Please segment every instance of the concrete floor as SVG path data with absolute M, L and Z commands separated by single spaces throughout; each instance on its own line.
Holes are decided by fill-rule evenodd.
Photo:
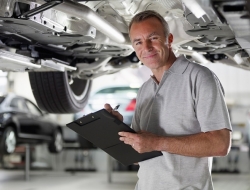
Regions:
M 112 172 L 112 183 L 108 183 L 107 173 L 95 172 L 81 172 L 73 174 L 65 172 L 43 171 L 31 171 L 29 181 L 24 181 L 24 172 L 19 170 L 19 171 L 0 170 L 0 190 L 65 190 L 133 190 L 137 179 L 136 172 Z M 250 174 L 213 174 L 213 178 L 215 190 L 250 190 Z

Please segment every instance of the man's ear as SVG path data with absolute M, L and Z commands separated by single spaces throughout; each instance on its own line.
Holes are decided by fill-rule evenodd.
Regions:
M 168 47 L 170 48 L 173 41 L 173 36 L 170 32 L 168 36 Z

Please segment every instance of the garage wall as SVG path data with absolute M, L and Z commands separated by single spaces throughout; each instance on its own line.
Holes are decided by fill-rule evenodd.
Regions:
M 25 97 L 34 102 L 35 102 L 34 96 L 33 96 L 31 88 L 29 82 L 28 73 L 26 72 L 12 72 L 10 73 L 9 74 L 9 79 L 15 81 L 13 82 L 13 86 L 10 90 L 17 94 Z
M 0 95 L 3 95 L 7 93 L 8 89 L 8 88 L 7 73 L 5 73 L 1 71 L 0 72 Z
M 226 97 L 231 99 L 233 100 L 235 104 L 250 105 L 250 97 L 249 99 L 250 91 L 250 87 L 248 83 L 250 80 L 250 71 L 245 70 L 222 64 L 207 64 L 209 65 L 204 65 L 209 68 L 218 76 L 220 80 L 223 85 L 226 92 Z
M 229 108 L 231 112 L 232 119 L 232 123 L 239 124 L 246 124 L 247 120 L 249 120 L 250 102 L 250 87 L 249 83 L 250 79 L 250 71 L 245 70 L 237 68 L 223 64 L 206 64 L 208 65 L 203 65 L 210 69 L 217 75 L 221 82 L 224 88 L 225 92 L 226 101 L 228 104 Z

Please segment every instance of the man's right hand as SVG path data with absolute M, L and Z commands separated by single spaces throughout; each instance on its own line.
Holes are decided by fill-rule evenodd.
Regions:
M 104 107 L 108 112 L 112 114 L 116 117 L 121 121 L 123 121 L 123 117 L 118 111 L 114 111 L 112 107 L 111 108 L 110 104 L 105 104 Z

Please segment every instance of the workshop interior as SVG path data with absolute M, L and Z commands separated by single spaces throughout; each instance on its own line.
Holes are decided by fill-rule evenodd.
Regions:
M 0 190 L 7 190 L 72 189 L 101 190 L 134 189 L 138 179 L 137 175 L 139 164 L 124 165 L 91 142 L 65 125 L 104 108 L 104 104 L 108 103 L 123 115 L 123 122 L 130 127 L 136 106 L 136 97 L 141 86 L 151 77 L 152 73 L 138 58 L 131 44 L 128 31 L 130 21 L 136 14 L 145 10 L 153 10 L 161 14 L 168 23 L 174 38 L 172 49 L 176 57 L 183 56 L 190 61 L 208 68 L 218 77 L 225 91 L 225 99 L 232 126 L 230 153 L 224 157 L 213 157 L 212 174 L 214 189 L 219 190 L 250 190 L 250 27 L 250 0 L 108 0 L 100 1 L 92 0 L 88 1 L 78 0 L 0 0 Z

